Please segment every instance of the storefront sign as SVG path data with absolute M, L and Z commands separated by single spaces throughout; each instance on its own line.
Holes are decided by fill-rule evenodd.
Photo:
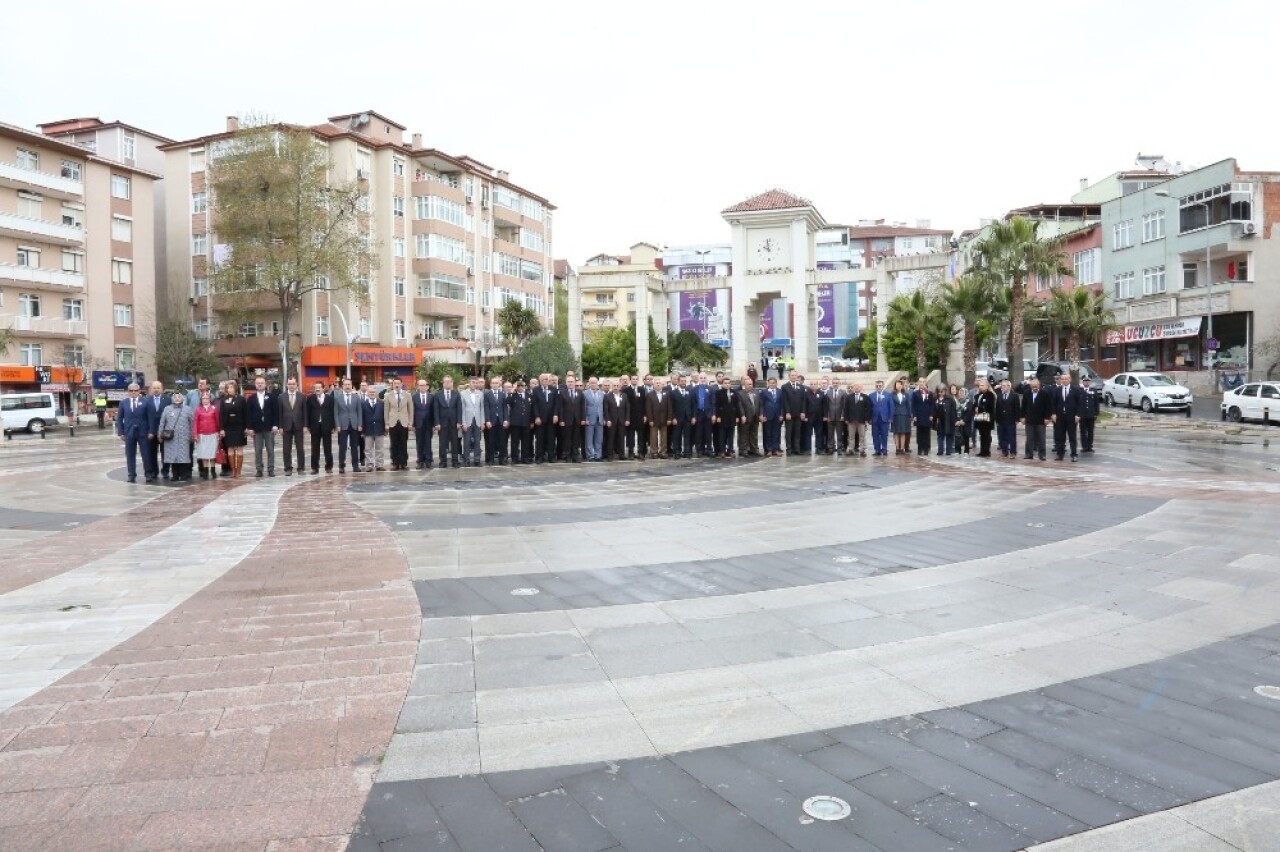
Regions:
M 835 308 L 834 287 L 828 283 L 817 286 L 816 298 L 817 326 L 817 335 L 819 343 L 831 342 L 835 335 Z
M 46 366 L 40 366 L 35 368 L 36 381 L 42 384 L 47 384 L 52 382 L 53 368 Z
M 24 366 L 0 366 L 0 382 L 7 383 L 34 383 L 36 379 L 34 367 Z
M 46 383 L 41 385 L 41 390 L 46 392 L 59 393 L 63 393 L 71 391 L 69 385 L 62 383 Z
M 678 276 L 681 279 L 709 277 L 715 277 L 716 269 L 716 265 L 687 265 L 679 267 Z
M 145 376 L 142 372 L 112 371 L 93 371 L 92 376 L 92 385 L 95 389 L 106 390 L 127 390 L 130 383 L 135 381 L 141 386 L 145 385 Z
M 1123 329 L 1108 332 L 1104 342 L 1108 345 L 1114 345 L 1122 342 L 1130 343 L 1195 336 L 1199 334 L 1202 317 L 1195 317 L 1169 319 L 1156 322 L 1127 325 Z
M 416 364 L 418 360 L 417 350 L 411 349 L 382 349 L 380 350 L 357 350 L 352 352 L 352 363 L 357 364 Z

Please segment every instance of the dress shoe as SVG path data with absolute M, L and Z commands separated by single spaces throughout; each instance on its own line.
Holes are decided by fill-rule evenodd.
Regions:
M 1077 462 L 1078 460 L 1078 456 L 1074 454 L 1069 458 L 1071 458 L 1071 462 Z
M 136 481 L 136 476 L 129 476 L 126 480 L 130 483 L 135 483 Z
M 255 478 L 262 478 L 265 476 L 264 475 L 263 471 L 259 470 L 255 472 Z

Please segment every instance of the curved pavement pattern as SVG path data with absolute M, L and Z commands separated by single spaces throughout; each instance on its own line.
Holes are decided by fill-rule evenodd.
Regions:
M 1268 848 L 1279 824 L 1280 702 L 1254 687 L 1280 684 L 1280 562 L 1275 525 L 1280 489 L 1275 453 L 1252 430 L 1236 435 L 1167 429 L 1103 429 L 1099 454 L 1076 465 L 958 458 L 618 464 L 241 481 L 194 488 L 140 488 L 119 483 L 114 444 L 91 436 L 66 450 L 30 445 L 0 449 L 0 544 L 22 558 L 0 569 L 0 675 L 0 801 L 0 849 L 225 847 L 241 849 L 1018 849 L 1040 844 L 1055 850 Z M 849 802 L 851 816 L 831 823 L 806 817 L 801 803 L 823 793 Z

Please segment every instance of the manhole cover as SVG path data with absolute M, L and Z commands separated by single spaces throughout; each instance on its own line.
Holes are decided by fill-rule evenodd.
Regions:
M 853 556 L 838 556 L 833 558 L 833 561 L 837 563 L 854 563 L 858 562 L 858 558 Z
M 516 596 L 530 596 L 539 594 L 539 590 L 536 588 L 522 587 L 511 590 L 511 595 Z
M 805 813 L 813 818 L 828 821 L 834 821 L 847 818 L 851 813 L 851 809 L 848 803 L 837 797 L 826 795 L 822 795 L 808 798 L 802 806 Z
M 1254 688 L 1255 693 L 1263 697 L 1275 700 L 1280 700 L 1280 687 L 1268 685 L 1260 685 Z

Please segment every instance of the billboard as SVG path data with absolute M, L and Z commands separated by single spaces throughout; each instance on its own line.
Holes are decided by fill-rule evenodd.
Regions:
M 694 330 L 705 341 L 727 349 L 731 345 L 730 322 L 730 304 L 729 289 L 723 288 L 714 290 L 672 294 L 677 318 L 676 331 Z
M 835 327 L 836 323 L 834 286 L 830 284 L 824 284 L 817 287 L 816 298 L 816 316 L 817 336 L 819 344 L 830 342 L 835 338 Z

